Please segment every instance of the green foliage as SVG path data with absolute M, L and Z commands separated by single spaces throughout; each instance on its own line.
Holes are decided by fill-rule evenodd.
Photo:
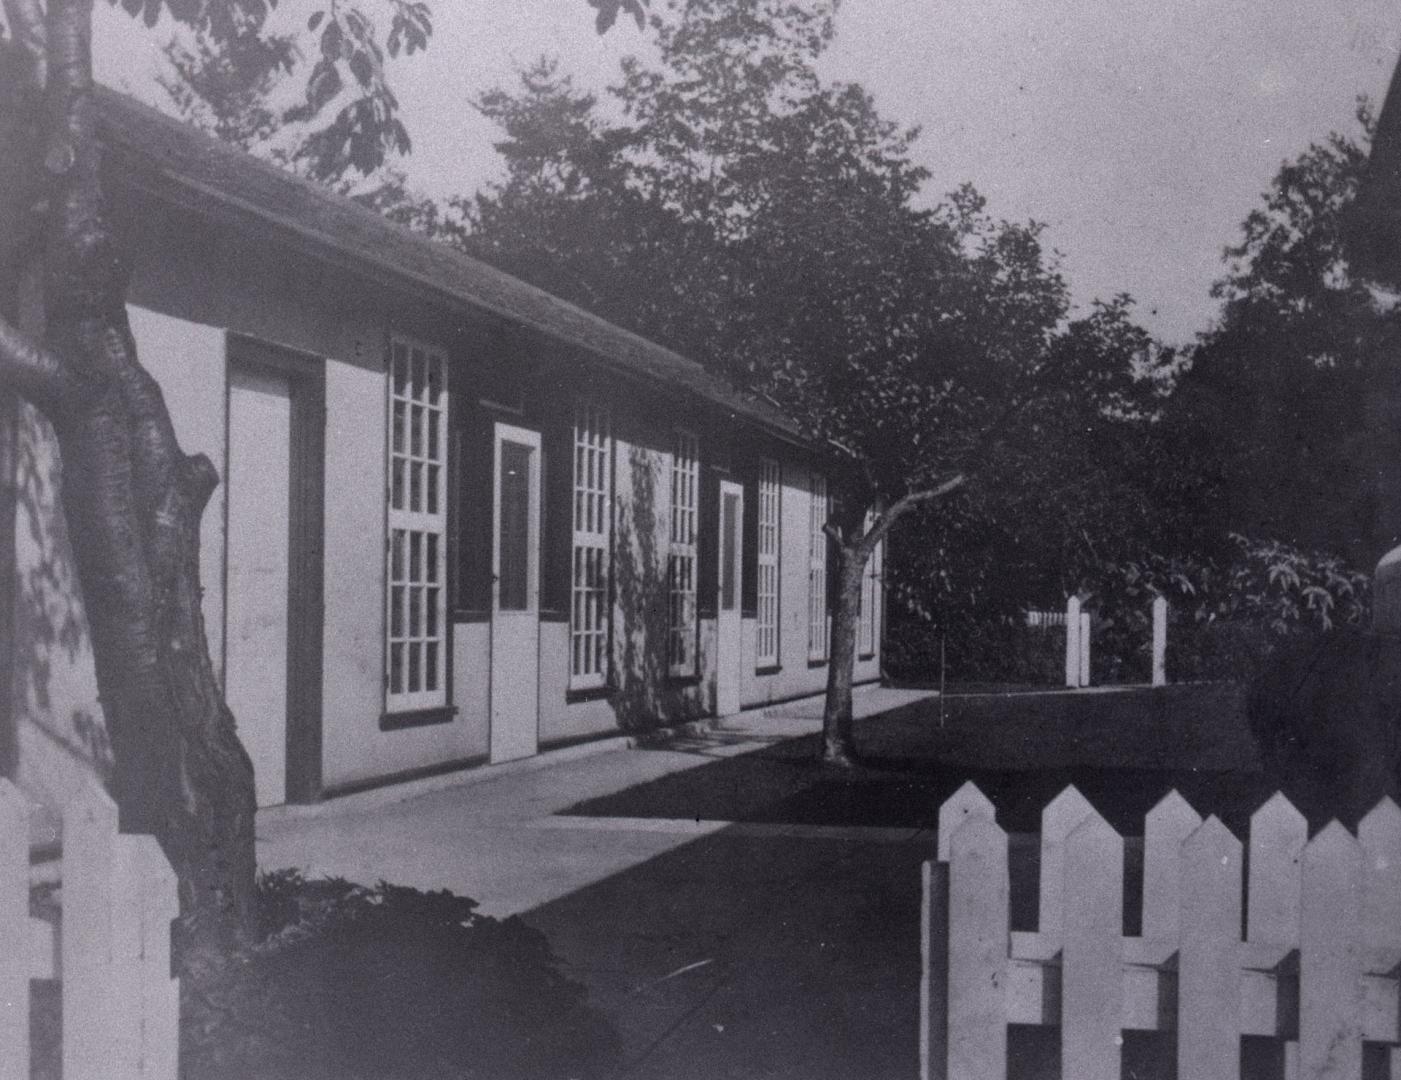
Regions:
M 507 180 L 477 196 L 468 209 L 470 249 L 504 268 L 698 360 L 780 406 L 817 444 L 833 448 L 847 536 L 858 535 L 865 510 L 887 508 L 964 470 L 1014 483 L 1028 447 L 1022 433 L 1054 429 L 1058 440 L 1071 440 L 1070 416 L 1139 412 L 1114 395 L 1138 398 L 1166 355 L 1130 323 L 1128 298 L 1119 298 L 1065 327 L 1069 294 L 1038 224 L 999 221 L 969 185 L 930 208 L 920 206 L 926 173 L 912 158 L 917 133 L 885 118 L 861 86 L 822 79 L 818 65 L 836 30 L 832 0 L 671 0 L 652 19 L 658 59 L 625 61 L 620 82 L 608 92 L 622 115 L 616 120 L 545 61 L 524 72 L 519 89 L 489 91 L 477 105 L 502 128 Z M 1071 407 L 1043 411 L 1025 424 L 1010 419 L 1052 398 Z M 1070 475 L 1045 469 L 1040 480 Z
M 358 0 L 350 3 L 318 1 L 309 13 L 303 34 L 274 33 L 266 27 L 276 0 L 113 0 L 154 28 L 167 15 L 182 29 L 165 46 L 173 73 L 160 80 L 180 115 L 244 149 L 260 152 L 323 183 L 343 183 L 374 175 L 412 149 L 410 134 L 401 119 L 398 99 L 390 84 L 388 62 L 426 50 L 434 31 L 432 9 L 424 0 Z M 641 27 L 648 0 L 587 0 L 596 11 L 598 32 L 609 30 L 620 12 L 630 14 Z M 291 77 L 301 80 L 300 100 L 287 108 L 273 107 L 275 91 Z M 288 145 L 273 147 L 271 136 L 291 127 L 296 135 Z M 388 29 L 384 32 L 374 15 L 388 15 Z M 409 217 L 427 213 L 419 199 Z M 391 175 L 387 181 L 391 187 L 402 178 Z
M 339 880 L 306 880 L 294 871 L 262 876 L 258 891 L 260 940 L 241 954 L 227 957 L 217 969 L 187 980 L 182 1020 L 184 1076 L 201 1080 L 321 1080 L 520 1077 L 561 1078 L 597 1076 L 613 1062 L 618 1047 L 613 1031 L 586 1003 L 583 988 L 562 975 L 544 937 L 515 918 L 502 921 L 480 915 L 471 899 L 383 884 L 368 888 Z
M 1193 491 L 1202 529 L 1220 535 L 1230 531 L 1280 538 L 1301 547 L 1342 553 L 1359 566 L 1371 564 L 1391 543 L 1379 518 L 1378 476 L 1395 458 L 1395 437 L 1371 416 L 1378 390 L 1394 387 L 1398 316 L 1395 308 L 1379 303 L 1369 284 L 1351 271 L 1345 229 L 1366 161 L 1366 145 L 1336 134 L 1282 167 L 1263 203 L 1246 217 L 1239 243 L 1227 249 L 1227 273 L 1213 291 L 1223 302 L 1219 324 L 1202 338 L 1167 412 L 1168 426 L 1181 483 Z M 1359 113 L 1367 139 L 1373 126 L 1365 106 Z
M 1370 578 L 1348 567 L 1341 558 L 1326 553 L 1308 552 L 1273 540 L 1253 540 L 1236 534 L 1219 560 L 1155 556 L 1105 567 L 1090 603 L 1101 628 L 1096 644 L 1107 658 L 1118 658 L 1126 674 L 1146 677 L 1152 597 L 1162 595 L 1168 599 L 1172 616 L 1169 631 L 1169 666 L 1172 679 L 1249 677 L 1279 648 L 1301 641 L 1312 641 L 1337 627 L 1361 628 L 1368 619 Z

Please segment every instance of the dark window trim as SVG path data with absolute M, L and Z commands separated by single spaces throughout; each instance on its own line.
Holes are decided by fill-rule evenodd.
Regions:
M 702 676 L 699 673 L 667 675 L 666 685 L 670 688 L 682 688 L 694 686 L 699 686 L 702 680 Z
M 379 729 L 384 732 L 453 722 L 458 711 L 455 705 L 450 705 L 399 712 L 387 712 L 382 714 L 379 720 Z
M 457 609 L 452 614 L 452 620 L 459 624 L 485 623 L 491 621 L 491 611 L 481 609 Z
M 755 676 L 768 676 L 780 673 L 783 669 L 783 664 L 776 664 L 756 667 L 755 672 Z
M 867 661 L 875 659 L 876 653 L 874 651 L 867 653 L 858 653 L 857 658 L 858 662 L 863 661 Z
M 543 624 L 547 623 L 556 624 L 561 623 L 566 624 L 570 624 L 571 620 L 570 612 L 566 610 L 541 608 L 539 611 L 539 621 Z
M 807 662 L 807 669 L 812 670 L 826 667 L 829 662 L 829 658 L 824 658 L 822 659 L 809 659 Z

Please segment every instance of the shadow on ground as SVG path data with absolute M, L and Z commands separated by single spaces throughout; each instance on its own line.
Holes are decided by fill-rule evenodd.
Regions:
M 801 825 L 934 829 L 941 803 L 969 779 L 997 806 L 999 823 L 1010 832 L 1036 832 L 1042 807 L 1069 784 L 1074 784 L 1121 834 L 1140 834 L 1145 813 L 1174 787 L 1203 815 L 1215 814 L 1240 835 L 1252 814 L 1274 791 L 1262 773 L 1245 721 L 1243 692 L 1227 683 L 1086 695 L 974 696 L 949 699 L 942 714 L 935 698 L 856 722 L 862 765 L 849 771 L 816 765 L 817 736 L 785 740 L 742 755 L 724 754 L 716 740 L 697 739 L 667 747 L 716 757 L 716 762 L 573 806 L 566 813 L 610 817 L 643 817 Z
M 1118 694 L 952 699 L 923 702 L 857 723 L 863 766 L 847 772 L 816 765 L 816 736 L 782 740 L 740 754 L 732 739 L 696 737 L 666 748 L 712 758 L 707 764 L 573 806 L 560 821 L 579 816 L 645 820 L 609 826 L 683 830 L 697 822 L 733 823 L 527 914 L 525 920 L 548 935 L 570 976 L 583 983 L 620 1034 L 624 1059 L 616 1075 L 674 1080 L 889 1077 L 918 1075 L 920 865 L 933 855 L 938 806 L 965 781 L 972 778 L 996 805 L 1000 823 L 1013 834 L 1035 832 L 1043 805 L 1073 782 L 1124 836 L 1141 832 L 1143 815 L 1174 786 L 1203 813 L 1216 813 L 1238 832 L 1269 794 L 1245 726 L 1242 695 L 1234 687 L 1210 686 Z M 1034 929 L 1038 873 L 1034 837 L 1015 837 L 1012 852 L 1012 928 Z M 1028 1029 L 1012 1038 L 1014 1077 L 1055 1077 L 1058 1052 L 1053 1029 Z M 1137 933 L 1141 908 L 1141 843 L 1126 843 L 1125 933 Z M 1138 1076 L 1164 1047 L 1131 1041 L 1124 1060 Z M 580 823 L 580 843 L 587 844 L 590 830 Z

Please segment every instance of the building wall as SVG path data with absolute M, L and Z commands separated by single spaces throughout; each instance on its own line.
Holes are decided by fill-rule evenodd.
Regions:
M 477 400 L 483 364 L 514 372 L 513 353 L 498 351 L 493 331 L 294 256 L 276 254 L 239 233 L 204 229 L 159 208 L 132 206 L 126 243 L 134 256 L 131 319 L 141 358 L 161 385 L 184 449 L 207 454 L 225 476 L 229 335 L 242 335 L 324 365 L 324 627 L 320 769 L 324 789 L 335 791 L 418 770 L 482 761 L 489 751 L 490 613 L 458 597 L 451 629 L 451 718 L 403 728 L 384 724 L 385 346 L 391 332 L 401 331 L 449 351 L 454 408 L 477 433 L 490 422 Z M 702 717 L 714 709 L 714 506 L 707 496 L 721 473 L 739 478 L 749 466 L 745 443 L 722 425 L 681 413 L 678 403 L 626 384 L 602 388 L 613 408 L 613 506 L 612 694 L 570 694 L 568 601 L 546 605 L 539 636 L 539 740 L 542 746 Z M 15 688 L 20 780 L 44 801 L 61 804 L 84 776 L 104 772 L 109 762 L 85 627 L 57 497 L 56 454 L 46 422 L 22 407 L 19 437 Z M 782 460 L 780 669 L 756 674 L 753 615 L 742 620 L 742 702 L 746 707 L 821 691 L 826 666 L 809 666 L 807 651 L 809 473 L 795 450 L 772 446 L 764 452 Z M 678 421 L 699 432 L 702 458 L 698 647 L 701 668 L 693 679 L 667 675 L 667 568 L 671 458 Z M 454 561 L 460 568 L 490 557 L 489 499 L 481 501 L 492 470 L 480 437 L 464 430 L 452 491 L 456 532 L 468 550 Z M 225 502 L 217 492 L 203 519 L 201 560 L 206 626 L 216 669 L 222 670 L 225 605 Z M 573 390 L 558 390 L 555 410 L 536 410 L 534 389 L 525 388 L 526 414 L 511 421 L 543 430 L 545 470 L 572 471 L 567 429 Z M 542 486 L 550 529 L 568 528 L 569 483 Z M 858 681 L 878 676 L 878 660 L 858 663 Z M 542 573 L 569 573 L 542 551 Z M 758 513 L 746 486 L 745 517 Z

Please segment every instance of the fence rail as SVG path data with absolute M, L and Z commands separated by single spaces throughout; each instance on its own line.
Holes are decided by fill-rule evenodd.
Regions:
M 29 803 L 9 780 L 0 779 L 0 1080 L 30 1080 L 30 983 L 52 979 L 61 983 L 63 1080 L 175 1080 L 178 1061 L 178 983 L 170 976 L 171 923 L 179 911 L 175 876 L 153 837 L 118 835 L 116 806 L 97 785 L 86 786 L 64 813 L 60 924 L 56 925 L 30 915 Z
M 1224 1080 L 1240 1075 L 1241 1035 L 1264 1035 L 1283 1040 L 1284 1073 L 1291 1080 L 1362 1080 L 1364 1041 L 1382 1042 L 1389 1078 L 1401 1077 L 1401 809 L 1385 798 L 1359 824 L 1356 836 L 1334 821 L 1309 841 L 1304 817 L 1279 793 L 1252 816 L 1248 850 L 1215 816 L 1203 820 L 1175 791 L 1162 800 L 1144 821 L 1142 936 L 1123 936 L 1124 841 L 1072 786 L 1045 807 L 1041 820 L 1038 931 L 1011 932 L 1009 918 L 1008 836 L 996 823 L 992 804 L 969 782 L 940 808 L 937 860 L 924 864 L 921 1074 L 925 1080 L 1005 1080 L 1008 1024 L 1059 1025 L 1062 1077 L 1078 1080 L 1119 1080 L 1123 1030 L 1174 1031 L 1180 1080 Z

